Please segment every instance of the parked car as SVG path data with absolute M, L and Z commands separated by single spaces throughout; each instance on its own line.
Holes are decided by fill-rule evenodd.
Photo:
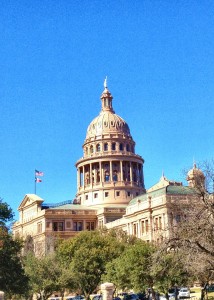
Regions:
M 134 294 L 130 294 L 124 295 L 124 298 L 122 299 L 127 300 L 139 300 L 139 296 L 138 295 L 133 293 Z
M 146 294 L 142 292 L 141 292 L 137 293 L 137 294 L 140 300 L 145 300 L 146 298 Z
M 209 285 L 207 288 L 207 292 L 214 292 L 214 285 Z
M 77 295 L 72 299 L 77 300 L 83 300 L 84 298 L 85 297 L 81 295 Z
M 190 291 L 187 287 L 183 287 L 185 288 L 181 288 L 179 291 L 179 294 L 178 295 L 179 299 L 190 298 Z
M 168 294 L 169 298 L 175 298 L 176 296 L 176 291 L 177 293 L 177 297 L 179 293 L 179 291 L 180 289 L 176 287 L 172 287 L 174 288 L 170 288 L 168 291 Z

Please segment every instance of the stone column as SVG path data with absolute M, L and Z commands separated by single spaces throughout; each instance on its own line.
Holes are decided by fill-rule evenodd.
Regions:
M 100 178 L 100 183 L 104 182 L 103 181 L 103 177 L 102 168 L 102 164 L 100 160 L 99 164 Z
M 133 170 L 132 164 L 130 161 L 130 180 L 132 183 L 133 179 L 133 171 L 132 168 Z
M 113 295 L 115 288 L 113 283 L 109 283 L 107 282 L 102 284 L 101 285 L 101 291 L 103 296 L 103 300 L 111 300 L 113 299 Z
M 120 164 L 120 181 L 124 182 L 122 181 L 124 181 L 123 174 L 123 163 L 121 159 Z
M 80 185 L 81 187 L 80 174 L 80 168 L 78 168 L 77 171 L 77 186 L 79 190 Z
M 94 173 L 94 183 L 97 184 L 97 172 L 96 165 L 94 165 L 94 171 L 93 169 Z
M 85 186 L 85 166 L 83 166 L 83 172 L 82 181 L 83 181 L 82 185 Z
M 112 165 L 112 161 L 110 161 L 110 182 L 114 181 L 113 180 L 113 176 Z
M 94 184 L 93 183 L 92 178 L 92 164 L 90 162 L 90 167 L 89 171 L 90 177 L 90 185 Z

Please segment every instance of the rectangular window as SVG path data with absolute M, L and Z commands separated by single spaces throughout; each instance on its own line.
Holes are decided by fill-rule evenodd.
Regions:
M 94 193 L 94 198 L 98 198 L 98 193 Z
M 142 234 L 144 234 L 145 230 L 145 222 L 143 221 L 142 220 L 141 225 Z
M 137 233 L 137 224 L 135 222 L 133 225 L 133 233 L 136 237 Z
M 162 227 L 162 219 L 163 218 L 159 217 L 159 228 L 161 231 Z
M 117 197 L 120 196 L 120 191 L 116 191 L 116 195 Z
M 155 218 L 154 222 L 155 224 L 155 230 L 158 230 L 158 218 Z
M 128 190 L 127 195 L 129 198 L 131 194 Z
M 87 196 L 86 194 L 85 199 L 88 200 L 88 195 Z
M 37 233 L 41 233 L 42 231 L 42 222 L 38 222 L 40 223 L 37 223 Z
M 149 230 L 149 224 L 147 219 L 145 222 L 145 228 L 147 234 Z
M 86 222 L 86 230 L 91 231 L 95 229 L 95 223 L 93 222 Z
M 82 231 L 83 229 L 83 222 L 81 221 L 75 221 L 77 222 L 73 222 L 73 230 L 76 231 Z
M 62 222 L 53 222 L 53 231 L 64 231 L 64 223 Z
M 108 197 L 109 196 L 109 192 L 105 192 L 105 197 Z

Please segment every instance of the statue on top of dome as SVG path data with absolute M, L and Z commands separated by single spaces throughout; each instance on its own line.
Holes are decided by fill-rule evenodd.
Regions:
M 104 81 L 104 88 L 107 88 L 107 75 Z

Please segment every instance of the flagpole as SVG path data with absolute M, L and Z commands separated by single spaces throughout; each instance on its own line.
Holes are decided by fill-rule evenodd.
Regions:
M 38 182 L 42 182 L 41 178 L 38 178 L 41 176 L 45 175 L 44 174 L 44 173 L 35 169 L 35 184 L 34 191 L 36 195 L 36 187 Z M 36 176 L 40 176 L 38 177 Z
M 35 170 L 34 179 L 35 184 L 34 191 L 36 195 L 36 172 Z

